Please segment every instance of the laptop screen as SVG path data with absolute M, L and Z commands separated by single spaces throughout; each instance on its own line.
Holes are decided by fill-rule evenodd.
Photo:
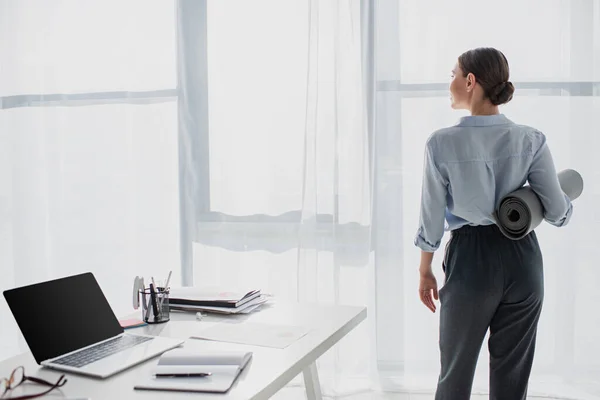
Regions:
M 124 332 L 93 275 L 89 273 L 77 275 L 5 291 L 4 296 L 23 335 L 32 353 L 38 364 L 45 360 L 53 358 L 115 336 Z

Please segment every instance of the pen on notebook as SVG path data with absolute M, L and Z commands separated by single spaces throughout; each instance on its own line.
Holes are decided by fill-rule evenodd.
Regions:
M 205 377 L 210 376 L 213 374 L 209 372 L 204 372 L 206 373 L 175 373 L 171 374 L 163 373 L 155 374 L 156 377 L 166 377 L 170 378 L 183 377 Z

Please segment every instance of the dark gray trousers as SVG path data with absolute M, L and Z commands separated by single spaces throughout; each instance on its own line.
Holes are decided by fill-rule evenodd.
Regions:
M 441 369 L 435 400 L 469 400 L 476 366 L 484 337 L 489 327 L 490 333 L 488 344 L 490 356 L 490 400 L 525 400 L 530 373 L 534 356 L 537 326 L 543 303 L 543 265 L 541 251 L 534 231 L 520 241 L 513 241 L 504 237 L 495 225 L 474 227 L 466 226 L 453 231 L 444 257 L 445 284 L 440 290 L 440 335 Z

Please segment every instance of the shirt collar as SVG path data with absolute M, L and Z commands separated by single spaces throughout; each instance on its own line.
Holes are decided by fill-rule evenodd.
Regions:
M 488 115 L 466 116 L 461 118 L 457 126 L 469 126 L 473 127 L 478 126 L 489 126 L 507 124 L 512 122 L 503 114 L 497 114 L 495 115 Z

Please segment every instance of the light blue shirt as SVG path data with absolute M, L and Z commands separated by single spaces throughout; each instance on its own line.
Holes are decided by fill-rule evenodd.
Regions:
M 455 126 L 436 131 L 429 138 L 426 144 L 421 204 L 420 223 L 414 244 L 426 252 L 434 252 L 440 245 L 445 230 L 455 230 L 464 225 L 490 225 L 495 223 L 494 213 L 503 197 L 521 187 L 527 182 L 539 197 L 544 209 L 544 219 L 554 226 L 562 226 L 568 223 L 572 212 L 572 204 L 560 187 L 552 157 L 544 134 L 533 128 L 515 124 L 503 115 L 465 117 Z

